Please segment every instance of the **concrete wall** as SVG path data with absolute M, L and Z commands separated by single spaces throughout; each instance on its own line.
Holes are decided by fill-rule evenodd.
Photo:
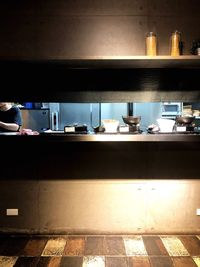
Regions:
M 200 37 L 200 31 L 198 26 L 200 21 L 199 15 L 200 9 L 198 0 L 144 0 L 140 1 L 136 0 L 116 0 L 112 1 L 102 0 L 86 1 L 78 0 L 77 1 L 69 0 L 28 1 L 22 0 L 15 2 L 2 0 L 0 4 L 0 58 L 13 58 L 62 59 L 72 57 L 131 55 L 145 55 L 145 34 L 150 31 L 155 31 L 158 37 L 159 51 L 159 55 L 169 55 L 169 42 L 171 33 L 175 30 L 181 31 L 184 44 L 184 54 L 189 54 L 191 46 L 193 40 Z
M 14 183 L 9 181 L 1 182 L 0 207 L 0 232 L 25 233 L 85 234 L 119 234 L 160 233 L 164 234 L 177 233 L 200 233 L 200 216 L 196 216 L 196 209 L 200 207 L 200 180 L 128 180 L 120 179 L 118 180 L 57 180 L 35 181 L 18 181 Z M 19 208 L 19 216 L 5 216 L 6 208 Z

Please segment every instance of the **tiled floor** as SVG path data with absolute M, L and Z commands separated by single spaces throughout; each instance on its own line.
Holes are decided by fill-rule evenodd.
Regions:
M 19 267 L 65 267 L 152 267 L 200 267 L 200 236 L 194 235 L 167 235 L 141 235 L 143 236 L 136 235 L 132 236 L 124 235 L 110 236 L 112 235 L 84 236 L 74 236 L 70 235 L 56 236 L 14 236 L 2 235 L 0 238 L 0 267 L 10 267 L 14 266 Z

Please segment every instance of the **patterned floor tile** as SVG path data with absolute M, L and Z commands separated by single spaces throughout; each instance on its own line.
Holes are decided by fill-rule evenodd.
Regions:
M 16 262 L 14 266 L 15 267 L 36 267 L 39 261 L 39 257 L 19 257 Z
M 104 238 L 103 236 L 91 236 L 86 238 L 85 251 L 85 255 L 105 255 Z
M 61 258 L 62 257 L 51 257 L 51 258 L 48 264 L 48 267 L 56 267 L 60 266 Z
M 82 267 L 83 263 L 83 257 L 79 257 L 78 256 L 74 257 L 62 257 L 61 262 L 59 267 Z
M 160 255 L 169 256 L 169 255 L 162 241 L 159 236 L 143 236 L 142 239 L 143 237 L 144 244 L 148 254 L 149 255 L 159 256 Z
M 13 267 L 16 262 L 18 258 L 19 257 L 14 257 L 0 256 L 0 266 L 5 267 Z
M 7 243 L 9 238 L 6 236 L 0 236 L 0 255 L 4 255 L 2 254 L 4 250 L 7 245 Z
M 195 236 L 179 236 L 179 238 L 191 256 L 200 256 L 200 240 Z
M 118 256 L 127 254 L 125 252 L 125 250 L 124 242 L 122 238 L 122 237 L 105 237 L 105 251 L 106 255 L 116 255 Z
M 66 239 L 64 238 L 58 237 L 56 238 L 52 238 L 48 240 L 44 249 L 42 253 L 42 256 L 49 256 L 62 255 L 66 244 Z
M 172 259 L 169 257 L 161 256 L 157 256 L 159 257 L 150 257 L 150 261 L 151 265 L 149 266 L 154 267 L 174 267 L 173 264 Z
M 40 257 L 39 261 L 37 265 L 37 267 L 48 267 L 50 262 L 51 258 L 50 256 L 46 256 L 44 257 Z
M 175 267 L 197 267 L 197 266 L 191 257 L 173 257 L 172 259 L 174 266 Z
M 183 245 L 181 241 L 175 236 L 168 236 L 166 237 L 161 237 L 162 241 L 168 252 L 170 256 L 189 256 L 189 254 L 185 247 Z
M 132 267 L 150 267 L 150 265 L 149 258 L 147 257 L 143 257 L 138 256 L 134 257 L 130 257 L 128 258 L 129 260 L 129 265 L 127 266 Z
M 85 238 L 83 237 L 75 237 L 71 236 L 73 237 L 68 237 L 65 248 L 64 247 L 63 255 L 70 256 L 82 256 L 84 255 L 85 243 Z
M 29 239 L 29 237 L 25 237 L 11 236 L 13 237 L 8 237 L 7 242 L 6 240 L 6 245 L 1 252 L 1 255 L 4 256 L 18 256 L 22 255 L 24 247 L 25 247 Z
M 85 256 L 87 257 L 83 257 L 83 267 L 105 267 L 105 257 L 103 256 Z
M 197 266 L 200 267 L 200 257 L 192 257 Z
M 106 267 L 128 267 L 128 259 L 125 257 L 106 257 Z
M 126 237 L 122 238 L 124 239 L 125 248 L 127 256 L 144 255 L 148 256 L 141 236 L 134 236 L 132 237 Z
M 48 238 L 36 237 L 31 239 L 27 242 L 27 243 L 24 249 L 23 250 L 22 255 L 27 256 L 34 256 L 36 257 L 41 255 L 47 242 Z

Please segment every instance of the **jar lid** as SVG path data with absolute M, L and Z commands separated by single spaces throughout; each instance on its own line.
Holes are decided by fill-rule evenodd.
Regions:
M 148 37 L 155 36 L 157 35 L 153 32 L 150 32 L 145 35 Z
M 177 30 L 176 30 L 172 33 L 175 34 L 181 35 L 181 32 Z

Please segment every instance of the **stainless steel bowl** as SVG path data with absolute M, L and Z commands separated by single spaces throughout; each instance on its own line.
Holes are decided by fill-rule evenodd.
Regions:
M 125 124 L 131 125 L 130 126 L 139 124 L 141 120 L 141 116 L 122 116 L 122 118 Z
M 176 116 L 176 123 L 178 124 L 182 124 L 182 125 L 186 124 L 190 124 L 194 121 L 195 117 L 196 116 L 183 116 L 179 115 L 181 116 Z

